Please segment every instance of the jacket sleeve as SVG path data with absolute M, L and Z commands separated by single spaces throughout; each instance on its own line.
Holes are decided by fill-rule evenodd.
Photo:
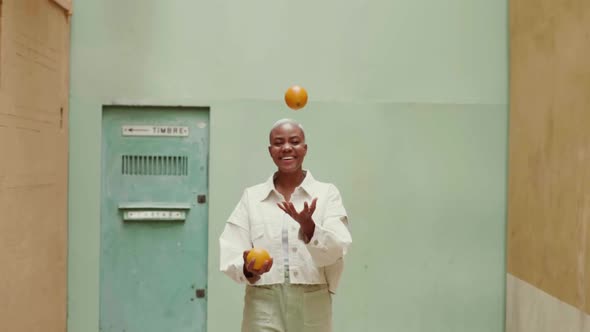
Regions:
M 220 257 L 220 271 L 224 273 L 238 284 L 249 284 L 243 273 L 243 252 L 248 249 L 253 248 L 250 240 L 249 221 L 249 216 L 247 200 L 247 193 L 245 190 L 243 195 L 227 221 L 223 231 L 219 239 Z
M 347 213 L 343 205 L 341 196 L 338 189 L 334 185 L 330 184 L 326 200 L 326 212 L 323 220 L 319 221 L 315 221 L 315 229 L 312 238 L 307 242 L 302 232 L 300 232 L 300 238 L 305 241 L 309 252 L 316 266 L 321 267 L 332 265 L 345 256 L 352 242 L 352 238 L 350 233 Z

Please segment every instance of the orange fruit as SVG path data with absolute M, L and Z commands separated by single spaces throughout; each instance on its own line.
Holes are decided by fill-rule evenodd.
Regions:
M 255 259 L 254 265 L 254 269 L 258 270 L 258 269 L 262 268 L 263 264 L 268 260 L 270 259 L 270 255 L 265 249 L 259 248 L 252 248 L 246 257 L 248 264 L 253 260 L 251 259 Z
M 306 90 L 302 87 L 298 85 L 294 85 L 289 87 L 285 93 L 284 99 L 288 107 L 294 110 L 298 110 L 304 107 L 307 103 L 308 99 L 308 95 Z

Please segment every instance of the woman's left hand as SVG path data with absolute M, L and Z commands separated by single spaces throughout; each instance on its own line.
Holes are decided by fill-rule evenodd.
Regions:
M 312 236 L 315 229 L 315 223 L 313 220 L 312 216 L 316 208 L 317 198 L 314 198 L 309 206 L 307 202 L 304 202 L 304 208 L 299 212 L 296 210 L 292 202 L 288 202 L 276 203 L 283 211 L 291 216 L 295 221 L 299 223 L 301 227 L 303 232 L 308 236 L 308 240 Z

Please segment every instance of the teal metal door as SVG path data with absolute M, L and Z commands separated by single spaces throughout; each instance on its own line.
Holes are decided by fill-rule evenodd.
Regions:
M 103 110 L 102 153 L 102 179 L 100 273 L 100 332 L 202 332 L 206 330 L 208 227 L 208 130 L 209 115 L 207 109 L 150 107 L 108 107 Z

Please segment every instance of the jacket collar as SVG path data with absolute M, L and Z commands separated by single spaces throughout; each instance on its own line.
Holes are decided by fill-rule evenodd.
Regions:
M 310 197 L 314 197 L 314 190 L 316 182 L 317 182 L 309 170 L 304 170 L 305 174 L 306 173 L 305 177 L 300 186 L 294 189 L 300 188 L 306 192 Z M 263 184 L 261 193 L 260 202 L 266 200 L 273 192 L 277 193 L 274 185 L 274 181 L 277 175 L 277 172 L 274 172 Z

